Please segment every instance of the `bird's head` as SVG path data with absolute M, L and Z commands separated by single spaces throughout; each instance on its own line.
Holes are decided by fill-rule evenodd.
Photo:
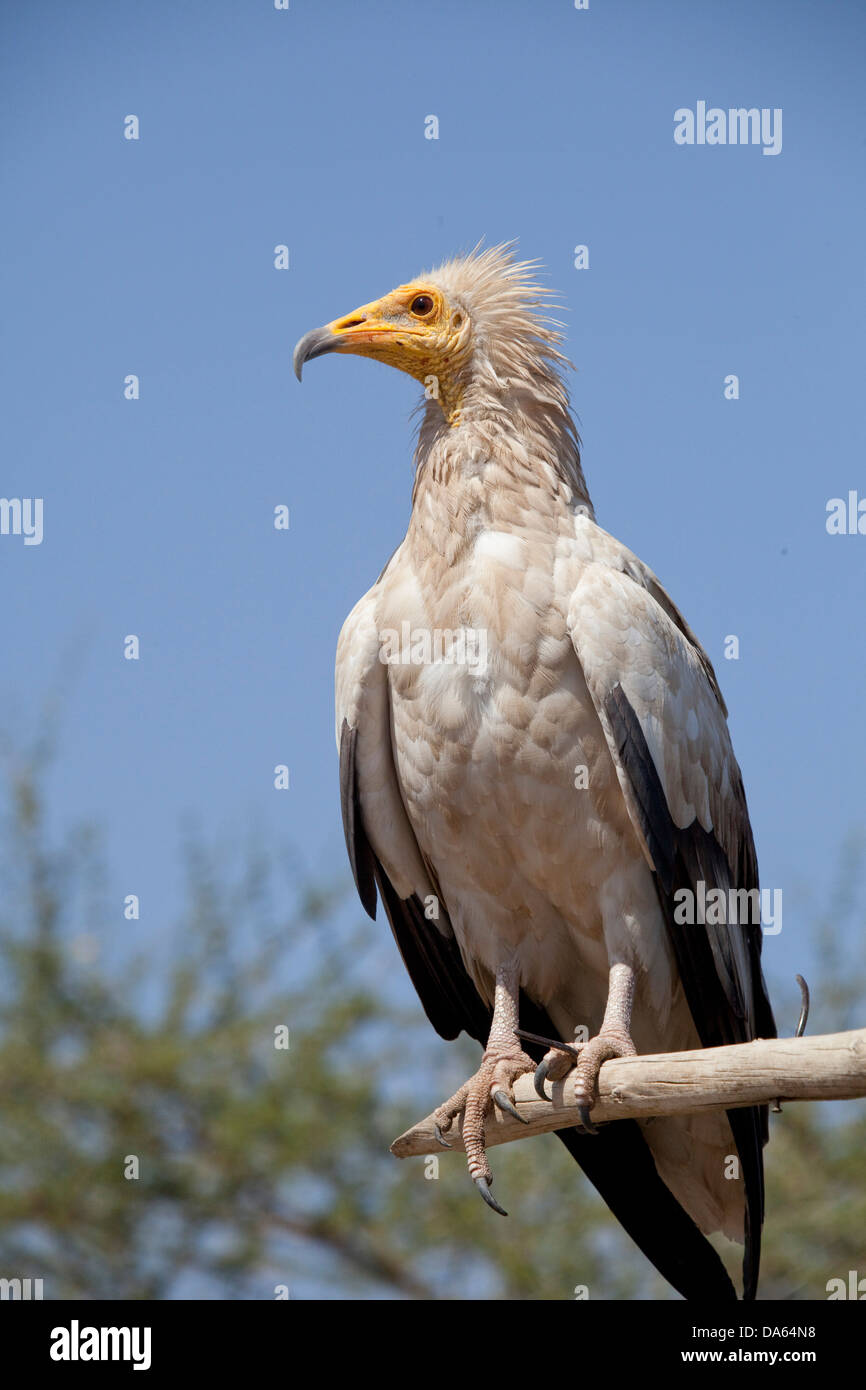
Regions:
M 293 362 L 297 378 L 301 379 L 303 365 L 311 359 L 330 352 L 348 353 L 370 357 L 402 370 L 421 382 L 433 397 L 439 399 L 446 414 L 450 414 L 459 404 L 458 382 L 469 358 L 471 334 L 468 314 L 459 302 L 454 301 L 428 277 L 420 277 L 304 336 L 295 347 Z
M 456 259 L 305 335 L 294 349 L 294 369 L 299 380 L 306 361 L 333 351 L 371 357 L 403 370 L 423 384 L 428 399 L 438 402 L 449 424 L 459 423 L 469 383 L 478 382 L 487 393 L 499 393 L 531 377 L 538 387 L 550 381 L 555 391 L 561 388 L 557 369 L 565 360 L 555 347 L 561 336 L 537 310 L 547 292 L 534 281 L 532 263 L 516 261 L 510 246 L 495 247 Z

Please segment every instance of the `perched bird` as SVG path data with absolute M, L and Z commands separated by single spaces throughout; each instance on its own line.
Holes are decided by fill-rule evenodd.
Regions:
M 532 264 L 499 246 L 453 260 L 301 338 L 294 369 L 327 352 L 356 353 L 399 367 L 425 385 L 407 536 L 342 627 L 337 654 L 336 709 L 344 824 L 356 886 L 371 917 L 380 896 L 407 969 L 433 1026 L 448 1040 L 465 1030 L 485 1048 L 479 1070 L 436 1112 L 441 1143 L 460 1116 L 469 1169 L 486 1201 L 499 1212 L 484 1144 L 485 1121 L 495 1104 L 514 1113 L 514 1078 L 533 1070 L 539 1092 L 570 1069 L 583 1125 L 558 1133 L 637 1245 L 684 1297 L 736 1299 L 734 1286 L 706 1234 L 717 1232 L 744 1243 L 743 1297 L 756 1295 L 762 1219 L 766 1108 L 591 1125 L 599 1070 L 605 1059 L 776 1036 L 760 966 L 761 926 L 743 912 L 721 922 L 683 921 L 688 895 L 758 889 L 757 864 L 741 776 L 732 748 L 724 704 L 709 657 L 652 571 L 594 520 L 563 374 L 567 362 Z

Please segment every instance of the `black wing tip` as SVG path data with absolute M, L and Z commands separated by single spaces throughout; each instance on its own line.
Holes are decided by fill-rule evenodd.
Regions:
M 739 1302 L 737 1291 L 720 1256 L 660 1177 L 637 1120 L 621 1120 L 603 1128 L 596 1137 L 583 1135 L 573 1129 L 556 1133 L 582 1168 L 626 1232 L 658 1272 L 686 1301 Z
M 757 888 L 757 864 L 741 780 L 737 781 L 744 815 L 744 839 L 737 857 L 736 877 L 719 841 L 696 821 L 685 830 L 674 825 L 663 788 L 637 716 L 622 686 L 617 682 L 604 702 L 619 753 L 635 794 L 643 833 L 655 867 L 657 892 L 691 1012 L 703 1047 L 742 1042 L 754 1035 L 775 1036 L 775 1024 L 760 965 L 760 929 L 748 933 L 747 946 L 750 978 L 746 987 L 733 970 L 724 971 L 724 942 L 712 941 L 708 929 L 684 928 L 677 923 L 674 910 L 674 893 L 682 887 L 693 891 L 697 880 Z M 766 1107 L 752 1107 L 727 1113 L 742 1166 L 746 1207 L 743 1300 L 753 1301 L 757 1290 L 764 1188 L 762 1149 L 766 1126 Z
M 346 845 L 355 884 L 362 905 L 371 919 L 376 920 L 377 900 L 374 857 L 362 825 L 359 803 L 355 767 L 356 728 L 352 728 L 344 717 L 341 727 L 340 740 L 340 783 L 342 818 Z

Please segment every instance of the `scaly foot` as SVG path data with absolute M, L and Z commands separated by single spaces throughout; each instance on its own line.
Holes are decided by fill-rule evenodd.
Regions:
M 583 1130 L 591 1134 L 599 1133 L 590 1118 L 590 1110 L 598 1099 L 598 1079 L 602 1064 L 607 1060 L 636 1055 L 636 1049 L 628 1032 L 620 1029 L 607 1029 L 585 1044 L 571 1045 L 520 1030 L 515 1030 L 518 1036 L 547 1046 L 549 1050 L 535 1070 L 534 1081 L 535 1090 L 542 1099 L 551 1100 L 544 1088 L 545 1081 L 555 1082 L 563 1079 L 570 1069 L 574 1067 L 573 1092 Z
M 501 1215 L 508 1215 L 491 1194 L 490 1189 L 493 1179 L 485 1148 L 485 1121 L 494 1105 L 524 1123 L 529 1123 L 519 1113 L 514 1103 L 513 1083 L 518 1076 L 535 1070 L 535 1063 L 520 1048 L 516 1042 L 495 1042 L 491 1039 L 478 1070 L 446 1103 L 438 1108 L 434 1115 L 436 1139 L 445 1147 L 450 1147 L 442 1132 L 447 1131 L 456 1117 L 463 1113 L 462 1134 L 470 1173 L 486 1203 Z
M 636 1055 L 636 1049 L 628 1032 L 609 1031 L 600 1033 L 580 1048 L 573 1081 L 573 1094 L 584 1131 L 593 1134 L 599 1133 L 590 1118 L 590 1110 L 598 1099 L 598 1079 L 602 1064 L 608 1060 Z

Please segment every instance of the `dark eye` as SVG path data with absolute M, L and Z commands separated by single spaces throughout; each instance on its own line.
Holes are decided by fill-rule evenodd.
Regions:
M 430 295 L 422 294 L 415 297 L 410 305 L 410 311 L 417 316 L 425 316 L 433 309 L 434 305 L 433 299 Z

